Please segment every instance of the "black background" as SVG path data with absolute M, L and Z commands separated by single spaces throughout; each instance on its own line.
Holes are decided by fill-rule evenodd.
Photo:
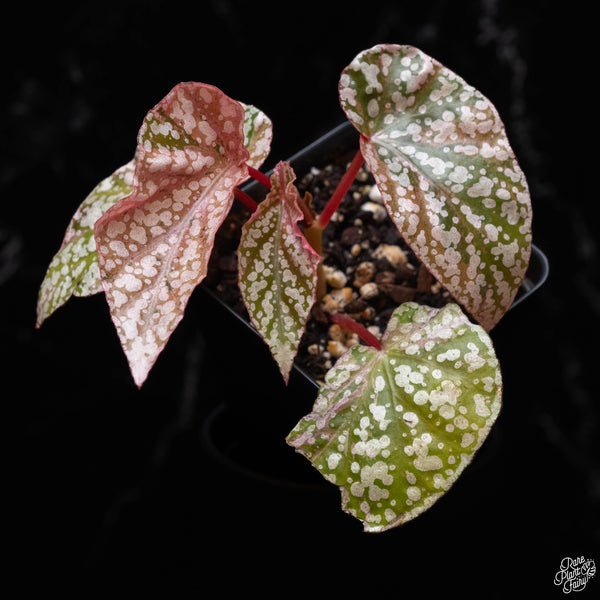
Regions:
M 582 3 L 496 0 L 283 4 L 213 0 L 205 2 L 116 2 L 23 4 L 3 20 L 2 69 L 0 265 L 2 400 L 6 441 L 4 491 L 8 529 L 9 571 L 23 586 L 42 585 L 48 590 L 77 586 L 83 597 L 125 585 L 136 591 L 162 587 L 172 598 L 203 590 L 211 597 L 254 591 L 277 596 L 293 592 L 322 597 L 329 589 L 357 597 L 372 583 L 372 593 L 419 594 L 425 598 L 456 593 L 463 597 L 561 596 L 552 579 L 563 556 L 599 557 L 600 464 L 595 453 L 600 430 L 597 387 L 598 244 L 592 211 L 597 198 L 594 100 L 590 84 L 598 71 L 583 24 L 590 18 Z M 530 184 L 534 209 L 534 242 L 548 255 L 551 271 L 546 285 L 502 321 L 492 334 L 504 375 L 504 408 L 480 459 L 433 509 L 405 526 L 381 535 L 362 534 L 360 524 L 340 511 L 337 489 L 315 492 L 285 488 L 225 469 L 207 452 L 202 440 L 212 409 L 224 400 L 236 400 L 247 431 L 255 430 L 259 448 L 243 446 L 244 460 L 257 466 L 275 461 L 288 479 L 313 481 L 310 465 L 284 445 L 283 437 L 313 402 L 295 386 L 286 395 L 271 364 L 260 362 L 264 348 L 227 331 L 217 335 L 212 309 L 198 293 L 141 392 L 133 386 L 102 297 L 72 300 L 39 330 L 34 330 L 37 290 L 73 211 L 96 183 L 131 158 L 143 115 L 179 81 L 196 80 L 216 85 L 232 97 L 262 108 L 274 122 L 274 141 L 267 169 L 344 120 L 336 95 L 339 73 L 359 51 L 380 42 L 411 43 L 449 66 L 496 104 Z M 600 589 L 597 575 L 583 593 Z

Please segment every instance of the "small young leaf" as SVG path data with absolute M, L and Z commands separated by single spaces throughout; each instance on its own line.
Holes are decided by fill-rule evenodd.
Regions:
M 37 310 L 37 327 L 58 308 L 64 304 L 71 296 L 88 296 L 103 291 L 98 265 L 95 241 L 93 235 L 94 222 L 117 202 L 131 193 L 133 186 L 133 178 L 136 160 L 132 160 L 98 184 L 77 209 L 68 226 L 60 248 L 52 260 L 40 288 Z
M 95 232 L 101 274 L 112 317 L 136 384 L 140 386 L 183 315 L 188 299 L 196 286 L 205 276 L 216 233 L 232 204 L 234 187 L 249 177 L 246 164 L 249 154 L 244 145 L 243 127 L 245 114 L 243 107 L 215 87 L 199 83 L 178 84 L 147 116 L 137 138 L 139 151 L 133 192 L 103 215 L 96 223 Z
M 286 382 L 296 354 L 316 293 L 317 268 L 321 258 L 306 240 L 298 225 L 303 218 L 303 213 L 298 205 L 299 195 L 293 183 L 295 176 L 288 162 L 281 162 L 276 165 L 271 180 L 271 191 L 242 229 L 242 234 L 238 252 L 239 260 L 239 282 L 244 301 L 253 324 L 268 345 Z
M 361 147 L 365 160 L 372 171 L 389 213 L 402 235 L 428 269 L 487 330 L 492 328 L 510 306 L 525 274 L 531 251 L 531 206 L 527 183 L 509 144 L 502 121 L 490 101 L 450 70 L 417 49 L 409 46 L 380 45 L 360 53 L 342 73 L 339 86 L 340 102 L 348 118 L 361 134 Z
M 490 339 L 482 327 L 471 323 L 456 304 L 450 304 L 439 310 L 409 302 L 398 307 L 389 322 L 380 351 L 358 344 L 340 358 L 329 372 L 311 413 L 302 419 L 288 437 L 288 443 L 308 458 L 326 479 L 341 487 L 343 509 L 363 521 L 364 529 L 371 532 L 383 531 L 402 524 L 424 512 L 452 486 L 485 439 L 501 408 L 501 374 Z

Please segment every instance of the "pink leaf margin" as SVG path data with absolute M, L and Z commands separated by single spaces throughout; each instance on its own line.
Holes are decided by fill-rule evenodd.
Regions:
M 275 166 L 271 179 L 271 190 L 242 229 L 242 239 L 238 250 L 239 274 L 239 287 L 252 324 L 268 346 L 278 366 L 285 383 L 289 382 L 290 372 L 316 296 L 318 266 L 322 258 L 308 242 L 299 225 L 304 218 L 304 214 L 299 205 L 299 194 L 294 184 L 295 176 L 289 162 L 281 161 Z
M 140 387 L 181 319 L 192 292 L 205 276 L 216 233 L 231 207 L 234 188 L 249 177 L 246 163 L 250 155 L 244 144 L 244 107 L 217 88 L 207 84 L 191 82 L 178 84 L 147 116 L 138 135 L 138 156 L 132 193 L 110 209 L 96 222 L 94 230 L 103 285 L 112 318 L 136 385 Z

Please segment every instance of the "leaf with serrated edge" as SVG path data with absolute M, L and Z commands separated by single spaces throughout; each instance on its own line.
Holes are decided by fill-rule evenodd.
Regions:
M 360 53 L 342 73 L 339 86 L 340 102 L 349 120 L 361 134 L 361 150 L 379 188 L 388 211 L 400 232 L 426 267 L 488 331 L 494 326 L 510 306 L 526 272 L 531 250 L 531 205 L 527 183 L 508 141 L 503 123 L 491 102 L 457 75 L 419 50 L 410 46 L 380 45 Z
M 239 250 L 239 284 L 245 304 L 254 327 L 258 330 L 270 349 L 286 383 L 316 295 L 317 267 L 321 259 L 306 240 L 298 225 L 304 216 L 298 205 L 299 195 L 293 183 L 295 176 L 288 162 L 280 162 L 276 166 L 271 177 L 271 191 L 243 227 Z
M 132 160 L 99 183 L 80 205 L 70 221 L 60 248 L 52 260 L 40 288 L 37 309 L 37 327 L 72 296 L 88 296 L 102 291 L 102 284 L 99 271 L 95 240 L 93 236 L 93 228 L 96 220 L 117 202 L 132 192 L 135 160 Z
M 183 83 L 176 86 L 146 117 L 138 137 L 138 158 L 133 192 L 96 221 L 95 232 L 101 274 L 110 311 L 135 382 L 140 387 L 181 318 L 191 293 L 205 276 L 215 234 L 231 207 L 234 187 L 248 178 L 246 163 L 249 154 L 244 145 L 244 108 L 212 85 L 197 83 Z
M 440 310 L 407 302 L 396 309 L 389 322 L 380 351 L 361 345 L 353 347 L 339 359 L 327 375 L 311 413 L 301 420 L 288 437 L 288 443 L 308 458 L 326 479 L 341 487 L 343 509 L 361 520 L 366 531 L 377 533 L 400 525 L 424 512 L 451 487 L 484 441 L 500 410 L 502 385 L 499 367 L 489 336 L 481 326 L 472 324 L 456 304 L 449 304 Z
M 269 154 L 272 140 L 272 122 L 261 110 L 252 105 L 248 105 L 240 102 L 245 111 L 244 128 L 244 145 L 248 149 L 249 153 L 248 165 L 255 168 L 259 168 Z

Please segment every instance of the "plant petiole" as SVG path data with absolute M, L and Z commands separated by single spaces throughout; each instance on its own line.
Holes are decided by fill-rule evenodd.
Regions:
M 330 314 L 330 320 L 334 323 L 339 325 L 357 334 L 363 341 L 377 350 L 381 350 L 381 342 L 364 326 L 345 314 L 339 313 Z
M 257 169 L 247 164 L 248 171 L 250 176 L 271 190 L 271 182 L 269 177 Z
M 234 194 L 235 198 L 239 200 L 252 212 L 253 212 L 257 209 L 258 205 L 254 199 L 250 197 L 247 193 L 236 187 L 234 190 Z
M 349 189 L 357 174 L 364 162 L 361 150 L 359 149 L 341 180 L 318 219 L 317 218 L 318 225 L 321 229 L 325 228 L 329 222 L 333 214 L 337 209 Z

